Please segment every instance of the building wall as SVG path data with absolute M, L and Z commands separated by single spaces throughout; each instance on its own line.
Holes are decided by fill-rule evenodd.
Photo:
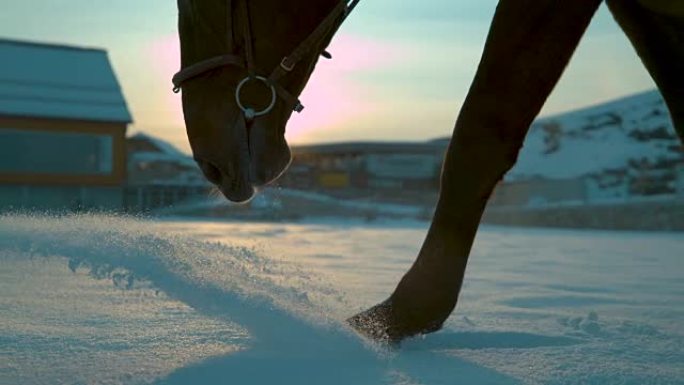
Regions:
M 0 209 L 80 210 L 85 209 L 95 209 L 120 210 L 123 204 L 123 188 L 126 176 L 125 141 L 126 124 L 114 123 L 8 117 L 0 116 Z
M 330 171 L 328 172 L 322 172 L 318 174 L 317 185 L 323 188 L 346 188 L 350 187 L 350 176 L 348 172 L 340 171 L 338 172 Z
M 72 211 L 91 210 L 121 210 L 123 203 L 123 188 L 116 186 L 68 186 L 22 185 L 0 184 L 0 210 L 51 210 L 55 209 Z
M 427 153 L 419 145 L 415 152 L 408 152 L 404 148 L 402 153 L 387 152 L 387 148 L 382 152 L 345 152 L 341 153 L 333 152 L 317 153 L 313 152 L 295 153 L 292 167 L 288 171 L 281 182 L 285 185 L 295 188 L 307 188 L 340 189 L 349 188 L 383 190 L 391 189 L 436 190 L 439 185 L 439 176 L 441 168 L 441 157 L 437 152 Z
M 432 154 L 368 154 L 366 157 L 366 169 L 370 175 L 380 178 L 387 178 L 407 180 L 408 179 L 428 179 L 437 177 L 438 167 L 441 162 L 436 155 Z
M 64 120 L 0 117 L 0 184 L 41 185 L 104 185 L 115 186 L 124 184 L 126 175 L 125 150 L 125 135 L 126 125 L 119 123 L 91 122 Z
M 195 200 L 206 200 L 210 195 L 211 189 L 205 185 L 158 185 L 151 184 L 147 185 L 129 185 L 124 192 L 123 205 L 125 210 L 131 212 L 144 212 L 185 203 Z

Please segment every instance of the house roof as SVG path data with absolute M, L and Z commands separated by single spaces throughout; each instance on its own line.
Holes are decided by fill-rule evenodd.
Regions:
M 193 158 L 182 152 L 169 143 L 158 138 L 142 133 L 138 133 L 127 138 L 129 145 L 129 151 L 128 157 L 131 162 L 171 162 L 195 168 L 197 167 L 196 163 Z M 133 143 L 139 144 L 136 146 L 130 146 Z
M 130 123 L 132 119 L 120 87 L 108 58 L 107 52 L 103 50 L 37 43 L 4 39 L 0 39 L 0 115 L 87 120 L 111 122 Z

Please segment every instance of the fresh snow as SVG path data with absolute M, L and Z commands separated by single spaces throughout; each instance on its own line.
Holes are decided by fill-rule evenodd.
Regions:
M 344 327 L 344 318 L 385 298 L 414 259 L 426 230 L 427 223 L 387 221 L 370 224 L 335 220 L 290 224 L 208 222 L 200 219 L 158 221 L 98 215 L 79 215 L 54 217 L 5 214 L 0 219 L 0 384 L 345 384 L 621 384 L 684 384 L 684 281 L 682 277 L 684 241 L 681 234 L 657 233 L 547 230 L 484 227 L 477 236 L 458 308 L 440 333 L 407 341 L 396 348 L 376 346 L 360 339 Z

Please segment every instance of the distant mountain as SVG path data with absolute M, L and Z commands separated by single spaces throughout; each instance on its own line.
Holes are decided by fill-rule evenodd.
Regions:
M 516 165 L 506 176 L 507 181 L 527 180 L 536 178 L 559 179 L 588 177 L 594 180 L 598 188 L 628 190 L 630 195 L 649 195 L 674 192 L 677 166 L 684 164 L 684 149 L 675 132 L 669 113 L 662 97 L 658 91 L 649 91 L 602 104 L 537 120 L 531 127 Z

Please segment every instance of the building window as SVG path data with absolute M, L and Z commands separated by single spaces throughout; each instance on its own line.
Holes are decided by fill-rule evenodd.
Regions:
M 107 175 L 113 173 L 113 136 L 87 133 L 71 133 L 13 129 L 0 128 L 0 173 L 11 174 L 54 174 L 77 175 Z

